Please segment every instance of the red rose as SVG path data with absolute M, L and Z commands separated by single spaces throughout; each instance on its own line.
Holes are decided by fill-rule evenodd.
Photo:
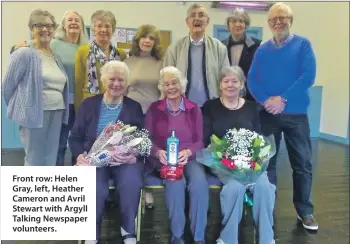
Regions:
M 255 168 L 256 164 L 256 162 L 251 162 L 250 164 L 253 169 Z
M 221 162 L 223 163 L 221 164 L 224 164 L 227 168 L 231 169 L 235 169 L 236 167 L 236 166 L 233 161 L 229 159 L 223 158 Z

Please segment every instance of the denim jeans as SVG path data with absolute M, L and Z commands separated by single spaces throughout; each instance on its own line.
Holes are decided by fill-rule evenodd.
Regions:
M 70 104 L 69 110 L 69 114 L 68 125 L 62 123 L 60 137 L 59 141 L 59 145 L 57 157 L 56 166 L 64 166 L 65 153 L 67 148 L 67 143 L 70 130 L 73 128 L 75 117 L 74 105 L 72 104 Z M 76 160 L 72 156 L 72 165 L 74 165 Z
M 283 114 L 273 115 L 263 110 L 261 113 L 261 123 L 263 134 L 266 136 L 274 134 L 276 145 L 276 155 L 271 159 L 267 170 L 269 179 L 272 184 L 277 185 L 277 174 L 276 170 L 277 166 L 277 157 L 280 146 L 281 137 L 283 132 L 290 163 L 293 171 L 293 203 L 299 216 L 305 216 L 313 214 L 313 205 L 310 200 L 310 197 L 312 185 L 312 172 L 311 157 L 312 151 L 309 122 L 307 114 Z

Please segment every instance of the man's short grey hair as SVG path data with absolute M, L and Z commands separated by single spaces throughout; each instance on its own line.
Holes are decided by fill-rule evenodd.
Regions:
M 101 76 L 101 81 L 104 82 L 108 79 L 108 74 L 114 72 L 122 71 L 124 74 L 125 83 L 123 84 L 127 85 L 128 83 L 130 72 L 130 71 L 126 63 L 123 62 L 118 60 L 113 60 L 109 62 L 108 62 L 102 66 L 100 70 Z
M 226 23 L 227 27 L 229 27 L 229 22 L 230 22 L 235 19 L 243 19 L 244 23 L 245 23 L 246 29 L 250 26 L 251 21 L 249 15 L 245 9 L 241 8 L 235 8 L 231 13 L 230 11 L 228 18 L 227 16 Z
M 76 43 L 80 46 L 83 45 L 87 45 L 89 42 L 87 38 L 88 36 L 86 28 L 83 17 L 77 11 L 71 10 L 69 10 L 64 13 L 64 14 L 61 22 L 58 27 L 56 31 L 55 36 L 56 39 L 65 40 L 66 32 L 66 31 L 64 28 L 65 23 L 67 15 L 71 13 L 74 13 L 79 16 L 81 23 L 82 27 L 82 31 L 81 31 L 79 36 L 78 43 Z
M 28 26 L 31 31 L 33 29 L 33 24 L 37 24 L 38 18 L 43 17 L 49 17 L 51 20 L 54 26 L 54 31 L 57 27 L 57 24 L 55 20 L 55 17 L 49 12 L 45 10 L 38 9 L 33 11 L 32 11 L 30 16 L 29 19 Z
M 109 21 L 112 26 L 112 33 L 114 33 L 116 28 L 116 19 L 114 14 L 110 11 L 103 10 L 99 10 L 95 12 L 94 12 L 91 17 L 91 30 L 93 34 L 95 30 L 95 25 L 98 20 L 105 21 Z
M 240 95 L 243 96 L 245 95 L 245 88 L 246 78 L 243 71 L 238 65 L 233 65 L 235 66 L 227 66 L 223 68 L 220 72 L 220 83 L 222 82 L 225 77 L 229 74 L 235 74 L 239 81 L 242 83 L 243 87 Z
M 164 97 L 163 87 L 164 79 L 164 75 L 165 73 L 169 73 L 175 76 L 176 80 L 179 82 L 180 86 L 180 91 L 183 96 L 185 94 L 188 81 L 187 80 L 182 74 L 180 70 L 173 66 L 166 66 L 168 67 L 164 67 L 160 72 L 160 78 L 158 88 L 162 94 L 161 97 Z
M 187 17 L 190 17 L 191 13 L 193 9 L 204 8 L 207 13 L 207 10 L 204 6 L 200 4 L 195 3 L 193 4 L 188 8 L 187 13 Z

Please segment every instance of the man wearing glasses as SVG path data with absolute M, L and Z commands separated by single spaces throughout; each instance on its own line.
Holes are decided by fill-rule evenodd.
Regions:
M 201 108 L 208 99 L 218 98 L 219 74 L 222 68 L 226 66 L 230 66 L 228 58 L 227 49 L 220 41 L 205 34 L 205 32 L 209 22 L 209 17 L 206 8 L 198 4 L 193 4 L 188 8 L 186 22 L 189 29 L 189 36 L 183 37 L 168 48 L 164 60 L 164 66 L 175 66 L 181 71 L 188 80 L 188 84 L 186 92 L 186 97 L 197 104 Z
M 290 33 L 290 28 L 293 21 L 293 13 L 289 6 L 282 3 L 276 3 L 270 9 L 268 15 L 268 23 L 274 38 L 260 46 L 256 53 L 250 70 L 248 76 L 248 87 L 251 93 L 255 98 L 264 108 L 261 114 L 261 124 L 264 135 L 274 134 L 277 154 L 270 161 L 268 172 L 269 179 L 272 184 L 277 184 L 276 165 L 276 160 L 281 138 L 283 132 L 293 173 L 293 202 L 296 209 L 298 221 L 299 219 L 307 230 L 318 230 L 318 225 L 316 221 L 313 217 L 313 205 L 310 200 L 312 181 L 312 173 L 311 156 L 312 150 L 310 138 L 310 131 L 307 110 L 310 100 L 308 93 L 309 88 L 314 84 L 316 73 L 316 63 L 315 56 L 310 41 L 304 37 Z

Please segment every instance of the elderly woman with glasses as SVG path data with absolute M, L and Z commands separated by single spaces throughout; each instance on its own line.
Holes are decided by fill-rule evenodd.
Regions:
M 90 45 L 83 46 L 79 48 L 76 54 L 75 69 L 75 85 L 74 104 L 76 112 L 83 100 L 89 97 L 104 93 L 105 91 L 100 79 L 101 76 L 100 69 L 103 65 L 111 60 L 119 60 L 123 61 L 126 57 L 125 52 L 114 47 L 111 42 L 112 36 L 116 29 L 116 19 L 114 15 L 111 11 L 99 10 L 94 12 L 91 18 L 91 33 L 94 37 L 94 39 Z
M 246 79 L 242 70 L 238 65 L 231 67 L 225 67 L 221 72 L 220 85 L 221 97 L 206 102 L 203 107 L 204 133 L 204 143 L 207 147 L 210 143 L 210 137 L 213 133 L 219 137 L 223 137 L 227 130 L 234 128 L 238 129 L 244 128 L 261 134 L 259 114 L 259 106 L 255 102 L 244 99 L 241 95 L 244 93 L 244 85 Z M 238 244 L 238 226 L 242 217 L 244 200 L 244 196 L 246 189 L 244 185 L 233 179 L 229 179 L 224 185 L 221 192 L 220 197 L 222 216 L 222 229 L 217 244 Z M 273 212 L 275 201 L 275 193 L 276 187 L 269 182 L 266 171 L 260 176 L 253 189 L 254 200 L 253 211 L 253 218 L 259 230 L 259 244 L 274 244 L 273 221 Z
M 64 164 L 65 153 L 67 148 L 67 142 L 69 133 L 73 125 L 75 117 L 74 102 L 75 64 L 75 55 L 77 50 L 80 46 L 89 44 L 83 18 L 77 11 L 69 10 L 64 13 L 62 20 L 55 33 L 54 37 L 50 43 L 50 47 L 55 55 L 61 58 L 63 66 L 67 74 L 69 82 L 69 115 L 68 124 L 62 124 L 56 166 L 63 166 Z M 26 42 L 18 44 L 12 48 L 11 53 L 21 47 L 29 46 L 30 42 Z M 76 159 L 72 159 L 73 165 Z
M 186 221 L 185 212 L 185 189 L 188 189 L 190 200 L 190 213 L 191 229 L 196 244 L 204 243 L 209 196 L 209 189 L 206 177 L 204 166 L 197 162 L 195 159 L 196 152 L 203 148 L 203 135 L 202 116 L 199 107 L 193 102 L 188 100 L 184 95 L 186 87 L 187 81 L 177 68 L 170 66 L 162 69 L 160 73 L 160 79 L 159 88 L 162 94 L 162 99 L 152 104 L 147 112 L 145 121 L 146 127 L 149 130 L 153 143 L 150 162 L 155 169 L 159 170 L 162 166 L 167 164 L 166 142 L 172 130 L 176 130 L 176 136 L 180 139 L 179 148 L 178 163 L 184 165 L 184 174 L 182 179 L 175 181 L 163 180 L 165 191 L 165 201 L 170 222 L 170 227 L 172 235 L 171 244 L 184 244 L 183 235 Z
M 120 61 L 111 61 L 101 67 L 101 80 L 105 92 L 101 94 L 85 99 L 79 108 L 76 119 L 69 140 L 72 153 L 77 159 L 77 165 L 88 165 L 86 154 L 91 148 L 96 139 L 105 127 L 111 122 L 121 121 L 132 126 L 136 126 L 140 129 L 143 128 L 144 120 L 141 105 L 137 102 L 123 95 L 128 84 L 129 74 L 129 70 L 126 64 Z M 135 218 L 137 214 L 141 190 L 143 186 L 143 161 L 141 157 L 137 158 L 131 154 L 127 154 L 123 156 L 115 156 L 115 162 L 122 163 L 120 166 L 100 167 L 96 169 L 96 233 L 97 239 L 100 237 L 100 231 L 103 215 L 105 202 L 109 194 L 109 180 L 112 179 L 118 192 L 118 201 L 121 217 L 121 234 L 125 244 L 136 244 L 135 225 Z M 87 243 L 97 243 L 96 239 Z
M 141 25 L 138 29 L 134 38 L 132 48 L 130 52 L 130 56 L 125 61 L 131 71 L 131 75 L 127 95 L 140 103 L 143 109 L 143 113 L 146 114 L 150 104 L 160 99 L 160 92 L 158 89 L 158 84 L 160 76 L 160 71 L 163 66 L 162 50 L 160 46 L 160 34 L 156 27 L 152 25 Z M 151 192 L 145 192 L 145 196 L 146 208 L 150 209 L 154 209 L 154 200 Z M 149 169 L 145 171 L 148 173 Z
M 254 55 L 262 41 L 248 35 L 247 34 L 247 30 L 250 25 L 250 18 L 247 12 L 242 8 L 235 8 L 226 19 L 227 28 L 231 33 L 228 38 L 222 41 L 227 48 L 229 61 L 231 66 L 237 65 L 240 66 L 243 71 L 245 76 L 247 76 L 254 57 Z M 255 101 L 255 100 L 247 89 L 245 88 L 247 94 L 245 96 L 247 100 Z
M 68 78 L 60 58 L 55 54 L 50 46 L 57 25 L 54 16 L 47 11 L 41 10 L 36 10 L 31 13 L 28 25 L 32 35 L 33 40 L 30 46 L 21 48 L 12 53 L 9 66 L 3 81 L 3 94 L 5 102 L 8 107 L 7 112 L 8 117 L 20 126 L 20 131 L 21 139 L 25 149 L 25 165 L 34 166 L 55 166 L 56 164 L 61 127 L 62 123 L 68 124 L 69 106 L 69 93 Z

